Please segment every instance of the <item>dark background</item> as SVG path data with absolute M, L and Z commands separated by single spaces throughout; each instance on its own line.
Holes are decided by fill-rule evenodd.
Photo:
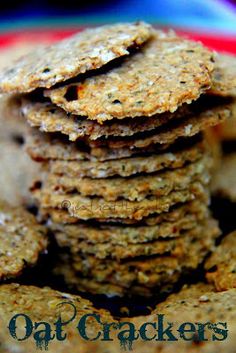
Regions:
M 208 31 L 217 30 L 236 34 L 236 0 L 95 0 L 79 1 L 67 0 L 63 1 L 51 0 L 29 1 L 25 0 L 19 1 L 8 0 L 0 2 L 0 29 L 4 27 L 9 29 L 15 22 L 20 27 L 34 24 L 37 25 L 44 24 L 46 20 L 50 23 L 57 21 L 57 24 L 89 24 L 107 22 L 111 22 L 119 20 L 133 20 L 142 19 L 159 24 L 172 25 L 184 27 L 197 28 L 201 28 Z

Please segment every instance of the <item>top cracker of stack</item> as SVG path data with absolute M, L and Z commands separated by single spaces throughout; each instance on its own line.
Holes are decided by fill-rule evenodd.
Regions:
M 127 294 L 151 295 L 154 286 L 164 290 L 178 281 L 182 275 L 196 269 L 213 246 L 219 230 L 208 209 L 208 187 L 212 161 L 210 150 L 202 131 L 230 117 L 232 108 L 232 100 L 230 86 L 227 94 L 227 72 L 221 81 L 216 74 L 213 54 L 201 44 L 180 38 L 173 32 L 158 31 L 144 23 L 113 25 L 87 30 L 55 45 L 39 49 L 19 60 L 15 65 L 0 76 L 0 88 L 2 92 L 17 93 L 18 109 L 33 128 L 28 133 L 27 149 L 33 159 L 43 162 L 44 172 L 32 188 L 42 215 L 48 217 L 61 251 L 61 260 L 56 271 L 63 274 L 67 283 L 90 292 L 122 295 Z

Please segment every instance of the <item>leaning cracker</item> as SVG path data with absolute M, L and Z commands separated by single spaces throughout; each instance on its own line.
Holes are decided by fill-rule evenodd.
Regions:
M 162 31 L 156 31 L 154 38 L 147 43 L 141 51 L 124 60 L 119 66 L 114 68 L 103 74 L 90 77 L 86 79 L 58 88 L 47 91 L 45 91 L 45 95 L 50 98 L 52 102 L 69 112 L 79 115 L 87 116 L 89 119 L 96 120 L 101 123 L 105 121 L 115 118 L 121 119 L 126 117 L 149 116 L 162 113 L 168 111 L 173 112 L 184 103 L 190 103 L 194 100 L 198 99 L 200 95 L 210 88 L 211 82 L 211 73 L 214 67 L 212 54 L 208 50 L 198 43 L 186 40 L 177 36 L 172 32 L 166 33 Z
M 86 220 L 93 218 L 128 218 L 138 220 L 142 219 L 144 217 L 154 213 L 160 213 L 169 210 L 170 207 L 178 203 L 183 203 L 195 199 L 196 195 L 198 197 L 207 193 L 202 183 L 196 182 L 191 184 L 190 184 L 186 190 L 174 191 L 167 195 L 159 198 L 157 197 L 150 197 L 141 201 L 134 201 L 120 200 L 113 202 L 109 202 L 101 198 L 96 197 L 94 198 L 84 197 L 77 194 L 54 194 L 49 190 L 45 190 L 35 191 L 34 196 L 39 201 L 41 209 L 48 208 L 57 208 L 66 209 L 69 215 L 75 218 Z
M 56 84 L 91 70 L 98 69 L 113 60 L 122 56 L 129 54 L 129 49 L 141 45 L 148 40 L 152 33 L 151 25 L 141 22 L 130 24 L 126 23 L 100 27 L 86 30 L 76 34 L 75 35 L 56 44 L 35 49 L 30 53 L 20 58 L 9 68 L 2 73 L 0 77 L 0 92 L 29 92 L 39 87 L 44 87 L 49 88 Z
M 46 250 L 47 244 L 46 229 L 42 226 L 38 225 L 34 217 L 22 208 L 15 208 L 11 207 L 4 202 L 0 202 L 0 240 L 1 244 L 0 255 L 0 279 L 4 279 L 16 276 L 20 274 L 26 265 L 33 265 L 37 262 L 39 254 Z
M 153 196 L 160 197 L 168 194 L 172 191 L 186 189 L 189 184 L 194 181 L 202 181 L 205 185 L 209 180 L 209 169 L 212 162 L 211 158 L 204 157 L 198 161 L 190 164 L 185 167 L 180 168 L 169 171 L 147 175 L 136 176 L 128 178 L 117 177 L 105 179 L 75 178 L 52 175 L 47 173 L 45 182 L 43 184 L 44 190 L 51 190 L 52 193 L 71 193 L 75 192 L 82 196 L 92 197 L 93 196 L 101 197 L 108 201 L 116 201 L 119 199 L 123 199 L 131 201 L 140 201 L 152 195 Z
M 215 56 L 215 68 L 212 75 L 212 85 L 209 91 L 207 91 L 211 94 L 222 96 L 231 96 L 236 97 L 236 57 L 234 56 L 219 54 Z
M 215 249 L 213 253 L 206 262 L 205 267 L 207 272 L 206 277 L 209 283 L 213 283 L 217 291 L 222 291 L 227 290 L 232 288 L 236 288 L 236 232 L 232 232 L 224 238 L 219 246 Z

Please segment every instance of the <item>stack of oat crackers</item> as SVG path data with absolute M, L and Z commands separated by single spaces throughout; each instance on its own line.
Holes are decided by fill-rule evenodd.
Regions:
M 154 287 L 163 292 L 170 289 L 182 276 L 190 273 L 198 267 L 212 248 L 220 232 L 216 221 L 212 219 L 208 208 L 209 200 L 209 183 L 213 160 L 211 149 L 202 131 L 227 119 L 231 115 L 232 105 L 230 96 L 221 97 L 219 85 L 213 74 L 215 69 L 213 53 L 198 43 L 180 38 L 173 32 L 154 30 L 150 25 L 142 23 L 120 24 L 86 30 L 53 46 L 39 49 L 21 59 L 0 77 L 1 92 L 16 93 L 17 108 L 31 126 L 27 138 L 27 150 L 31 157 L 42 164 L 42 173 L 31 189 L 38 204 L 40 215 L 47 221 L 55 236 L 60 252 L 60 260 L 55 272 L 63 275 L 66 283 L 81 291 L 111 295 L 152 295 Z

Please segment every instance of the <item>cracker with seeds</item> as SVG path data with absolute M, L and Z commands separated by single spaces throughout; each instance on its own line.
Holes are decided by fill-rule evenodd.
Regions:
M 139 258 L 126 261 L 119 262 L 107 259 L 98 259 L 90 255 L 73 255 L 69 257 L 66 255 L 67 261 L 74 269 L 77 273 L 79 287 L 79 277 L 85 277 L 89 280 L 97 282 L 108 282 L 126 288 L 126 294 L 134 285 L 143 285 L 148 288 L 157 287 L 161 285 L 172 284 L 177 282 L 181 275 L 185 274 L 189 271 L 195 269 L 203 260 L 206 255 L 214 245 L 215 240 L 219 235 L 219 228 L 214 220 L 210 220 L 195 228 L 192 232 L 193 238 L 199 237 L 204 228 L 206 232 L 206 236 L 191 243 L 185 248 L 185 255 L 181 252 L 172 256 L 159 256 Z
M 209 203 L 209 192 L 198 194 L 196 199 L 192 201 L 184 203 L 180 203 L 171 207 L 166 211 L 159 214 L 158 213 L 154 213 L 146 217 L 144 217 L 139 221 L 134 219 L 126 218 L 118 218 L 120 217 L 112 218 L 113 217 L 105 218 L 94 218 L 92 222 L 106 223 L 116 225 L 150 225 L 148 226 L 156 225 L 162 222 L 170 221 L 171 222 L 176 221 L 180 217 L 185 214 L 187 209 L 191 212 L 195 214 L 199 214 L 205 211 L 205 207 L 208 207 Z M 66 209 L 58 208 L 46 207 L 40 209 L 40 214 L 43 219 L 50 219 L 53 223 L 58 224 L 75 224 L 81 221 L 77 218 L 72 216 L 68 213 Z
M 178 121 L 172 121 L 160 128 L 143 134 L 136 134 L 130 137 L 100 139 L 93 141 L 88 140 L 87 142 L 91 148 L 102 147 L 102 146 L 113 149 L 114 148 L 145 148 L 153 144 L 166 145 L 170 145 L 180 138 L 188 138 L 193 136 L 206 129 L 216 125 L 225 121 L 231 117 L 234 104 L 231 100 L 226 100 L 209 109 L 201 109 L 201 105 L 196 104 L 195 108 L 198 110 L 195 113 L 177 120 Z M 199 107 L 201 111 L 198 111 Z
M 206 330 L 205 338 L 206 342 L 199 342 L 198 338 L 198 334 L 196 334 L 193 340 L 195 342 L 181 342 L 176 345 L 170 343 L 169 345 L 165 346 L 163 344 L 163 350 L 160 350 L 161 353 L 170 353 L 176 352 L 177 346 L 181 352 L 199 352 L 199 343 L 201 352 L 205 352 L 208 353 L 217 351 L 233 353 L 235 349 L 234 335 L 235 333 L 235 307 L 236 293 L 235 289 L 219 293 L 215 293 L 207 284 L 204 291 L 204 285 L 192 285 L 185 289 L 185 293 L 181 291 L 180 293 L 171 295 L 164 303 L 157 306 L 156 313 L 160 312 L 164 314 L 167 320 L 178 323 L 189 322 L 194 323 L 198 322 L 202 323 L 211 322 L 215 324 L 220 322 L 227 323 L 227 327 L 230 331 L 230 333 L 226 339 L 222 342 L 212 340 L 212 330 Z M 223 325 L 216 325 L 219 326 L 223 329 Z
M 128 244 L 144 243 L 159 239 L 174 238 L 178 237 L 182 231 L 193 228 L 197 222 L 208 217 L 209 213 L 207 205 L 202 205 L 200 201 L 197 200 L 190 203 L 175 208 L 169 212 L 155 216 L 149 217 L 141 222 L 144 222 L 141 224 L 129 225 L 125 226 L 116 224 L 108 224 L 104 223 L 94 224 L 81 223 L 74 225 L 64 225 L 50 222 L 50 229 L 52 229 L 60 246 L 62 247 L 73 246 L 75 252 L 78 251 L 78 245 L 82 240 L 95 245 L 98 243 L 107 243 L 124 246 Z
M 146 131 L 152 130 L 166 123 L 172 119 L 177 119 L 188 112 L 188 106 L 186 105 L 182 107 L 175 113 L 164 113 L 160 115 L 156 115 L 149 117 L 137 117 L 136 119 L 128 118 L 120 120 L 114 120 L 105 122 L 102 125 L 95 121 L 92 121 L 84 117 L 67 113 L 62 109 L 47 101 L 38 101 L 30 100 L 30 98 L 23 97 L 19 109 L 22 114 L 32 127 L 39 127 L 40 130 L 46 132 L 60 132 L 63 134 L 68 135 L 70 141 L 75 141 L 84 137 L 88 136 L 92 141 L 104 136 L 130 136 L 136 133 Z
M 108 311 L 102 309 L 98 311 L 89 300 L 75 295 L 54 290 L 48 287 L 40 288 L 33 286 L 29 286 L 16 284 L 11 284 L 0 285 L 0 306 L 1 314 L 4 316 L 8 314 L 13 315 L 17 312 L 23 312 L 36 320 L 41 320 L 47 317 L 49 321 L 54 320 L 60 311 L 60 307 L 57 305 L 63 302 L 72 302 L 76 307 L 78 316 L 88 313 L 98 313 L 111 320 L 112 318 Z M 64 318 L 66 317 L 70 318 L 71 312 L 68 306 L 69 311 L 64 311 Z M 96 326 L 96 321 L 94 321 L 94 325 Z
M 94 196 L 101 197 L 108 201 L 116 201 L 119 199 L 123 199 L 131 201 L 140 201 L 150 196 L 160 197 L 168 194 L 172 191 L 182 190 L 187 188 L 190 183 L 196 181 L 201 181 L 206 185 L 210 179 L 209 170 L 212 162 L 211 158 L 203 158 L 198 161 L 190 164 L 185 167 L 159 173 L 130 177 L 131 178 L 115 177 L 106 179 L 76 178 L 52 175 L 47 173 L 43 187 L 44 190 L 51 190 L 52 193 L 77 193 L 80 195 L 90 197 Z
M 133 350 L 140 353 L 146 349 L 151 353 L 175 353 L 176 351 L 186 353 L 196 353 L 201 352 L 205 353 L 220 352 L 235 353 L 235 323 L 236 312 L 235 308 L 236 290 L 233 289 L 219 293 L 215 292 L 213 286 L 203 283 L 199 283 L 191 285 L 186 285 L 177 293 L 173 293 L 164 301 L 156 306 L 150 316 L 127 319 L 137 327 L 145 322 L 153 323 L 157 321 L 157 314 L 164 314 L 166 322 L 171 322 L 176 328 L 185 323 L 189 323 L 194 324 L 194 330 L 190 331 L 185 331 L 185 337 L 189 339 L 188 341 L 181 340 L 172 342 L 143 341 L 136 344 L 134 342 Z M 150 325 L 146 332 L 148 337 L 154 333 Z M 204 325 L 204 341 L 203 336 L 200 340 L 201 324 Z M 224 334 L 228 335 L 221 341 L 217 340 L 213 340 L 213 336 L 219 338 L 223 338 Z M 118 351 L 118 346 L 114 348 L 114 352 Z M 225 322 L 229 331 L 226 332 Z M 124 321 L 128 321 L 125 317 Z M 187 327 L 190 328 L 188 324 Z
M 91 121 L 85 117 L 67 113 L 62 109 L 49 102 L 42 99 L 29 96 L 19 97 L 18 111 L 22 114 L 32 127 L 38 127 L 41 131 L 48 132 L 59 132 L 69 137 L 69 140 L 74 141 L 81 139 L 87 136 L 92 140 L 96 140 L 101 137 L 118 136 L 131 136 L 137 133 L 153 130 L 168 123 L 169 121 L 178 119 L 196 114 L 196 110 L 193 105 L 184 104 L 175 113 L 168 113 L 158 114 L 148 117 L 125 118 L 121 120 L 115 119 L 109 121 L 105 121 L 102 125 L 95 121 Z
M 179 255 L 184 255 L 191 242 L 197 241 L 200 239 L 192 237 L 192 229 L 198 225 L 198 220 L 196 218 L 191 220 L 188 218 L 182 221 L 181 228 L 174 224 L 170 228 L 170 225 L 166 225 L 167 236 L 158 238 L 158 229 L 165 229 L 165 224 L 159 226 L 147 227 L 138 228 L 134 230 L 128 228 L 124 228 L 124 232 L 120 231 L 122 235 L 126 233 L 129 240 L 133 235 L 137 237 L 135 242 L 122 243 L 122 239 L 115 242 L 113 239 L 101 242 L 90 242 L 89 233 L 87 239 L 82 239 L 71 237 L 66 233 L 55 233 L 56 239 L 60 247 L 68 247 L 71 253 L 75 254 L 80 253 L 94 256 L 99 259 L 111 258 L 116 261 L 120 261 L 125 259 L 143 256 L 163 255 L 168 253 L 171 256 Z M 148 232 L 148 228 L 150 233 L 149 239 L 145 237 L 145 242 L 141 242 L 143 238 L 139 239 L 140 232 L 144 231 L 144 237 Z M 116 227 L 113 232 L 116 233 Z M 94 230 L 95 235 L 96 237 L 96 230 Z
M 191 285 L 183 288 L 180 292 L 176 294 L 172 294 L 165 302 L 159 304 L 154 312 L 161 312 L 169 317 L 171 315 L 176 318 L 181 317 L 181 321 L 185 322 L 188 316 L 189 321 L 193 322 L 197 319 L 198 322 L 201 322 L 201 320 L 205 320 L 213 322 L 217 320 L 223 321 L 221 319 L 225 318 L 227 311 L 230 317 L 230 312 L 234 301 L 229 300 L 232 293 L 234 293 L 233 297 L 236 297 L 236 290 L 227 291 L 222 293 L 216 293 L 213 287 L 207 284 L 198 284 L 196 285 Z M 181 311 L 182 315 L 178 316 Z M 225 311 L 222 312 L 223 307 Z M 222 306 L 223 302 L 225 304 Z
M 105 260 L 110 261 L 115 260 L 124 263 L 127 261 L 132 261 L 132 258 L 137 258 L 141 256 L 147 258 L 150 256 L 159 255 L 163 256 L 164 255 L 172 257 L 184 257 L 195 243 L 200 242 L 202 236 L 201 231 L 205 225 L 206 229 L 210 230 L 210 235 L 214 229 L 214 234 L 219 234 L 216 221 L 209 218 L 197 224 L 194 228 L 184 231 L 183 232 L 180 237 L 172 239 L 162 239 L 140 244 L 130 244 L 127 246 L 115 245 L 108 242 L 107 243 L 89 244 L 88 242 L 84 241 L 77 243 L 77 249 L 69 247 L 73 258 L 78 260 L 80 256 L 85 258 L 88 256 L 92 256 L 101 261 Z
M 188 118 L 184 118 L 171 122 L 162 128 L 147 132 L 142 135 L 136 134 L 130 137 L 120 139 L 116 137 L 104 139 L 81 141 L 75 143 L 69 142 L 65 139 L 54 134 L 43 134 L 36 130 L 30 130 L 27 136 L 27 148 L 32 158 L 38 160 L 58 159 L 63 160 L 101 160 L 99 161 L 119 159 L 134 156 L 143 153 L 155 153 L 155 151 L 163 151 L 168 148 L 174 143 L 196 135 L 203 130 L 226 120 L 231 117 L 234 104 L 229 100 L 224 100 L 221 104 L 217 103 L 214 107 L 201 111 L 201 105 L 196 104 L 197 111 Z
M 61 317 L 62 322 L 67 322 L 73 317 L 74 313 L 73 304 L 76 309 L 76 315 L 75 320 L 78 322 L 84 314 L 98 314 L 103 322 L 115 322 L 115 320 L 106 309 L 96 309 L 90 301 L 80 296 L 54 290 L 48 287 L 41 288 L 33 286 L 14 284 L 0 285 L 0 317 L 1 331 L 0 335 L 1 343 L 1 353 L 5 352 L 2 348 L 6 349 L 7 353 L 19 352 L 20 353 L 37 351 L 36 343 L 32 336 L 23 341 L 15 340 L 10 336 L 8 327 L 10 319 L 16 314 L 23 313 L 29 317 L 34 322 L 45 322 L 53 326 L 54 322 Z M 96 349 L 96 346 L 81 338 L 77 331 L 73 321 L 63 328 L 63 334 L 67 335 L 66 339 L 62 341 L 55 339 L 49 341 L 48 347 L 42 339 L 41 346 L 42 351 L 46 349 L 49 353 L 65 353 L 69 351 L 75 352 L 79 345 L 79 352 L 83 353 Z M 95 335 L 100 326 L 95 319 L 88 319 L 86 325 L 86 330 L 89 336 Z M 25 333 L 25 320 L 18 319 L 17 322 L 17 333 L 18 337 L 24 337 Z
M 26 137 L 26 143 L 25 148 L 27 152 L 33 160 L 40 162 L 47 160 L 75 160 L 77 161 L 90 159 L 90 154 L 88 150 L 86 152 L 85 145 L 80 145 L 67 141 L 56 135 L 52 135 L 39 132 L 35 129 L 28 129 Z
M 169 145 L 155 145 L 144 149 L 138 148 L 129 148 L 113 149 L 105 147 L 90 147 L 82 141 L 76 142 L 70 142 L 54 134 L 46 134 L 36 130 L 32 130 L 26 134 L 26 144 L 25 146 L 27 151 L 33 160 L 42 162 L 43 161 L 53 160 L 78 161 L 82 160 L 101 161 L 120 159 L 140 155 L 141 153 L 146 154 L 155 153 L 169 148 Z
M 61 107 L 68 112 L 78 115 L 86 116 L 90 119 L 96 120 L 100 123 L 115 118 L 122 119 L 126 117 L 149 116 L 169 111 L 173 112 L 184 103 L 190 103 L 211 87 L 211 73 L 214 67 L 212 53 L 205 48 L 201 44 L 183 39 L 171 32 L 156 31 L 154 37 L 140 51 L 124 60 L 124 62 L 102 74 L 95 75 L 68 85 L 51 90 L 45 91 L 45 95 L 51 99 L 53 103 Z
M 174 191 L 165 196 L 159 198 L 154 196 L 145 199 L 141 201 L 118 200 L 114 202 L 109 202 L 101 198 L 96 197 L 94 198 L 81 196 L 77 194 L 52 194 L 52 192 L 47 190 L 38 190 L 34 192 L 34 196 L 39 201 L 41 209 L 48 208 L 59 208 L 67 210 L 68 214 L 72 217 L 85 220 L 93 218 L 128 218 L 137 220 L 141 220 L 142 218 L 154 213 L 160 213 L 169 210 L 171 206 L 188 201 L 193 200 L 197 197 L 202 197 L 200 196 L 208 193 L 202 183 L 196 182 L 190 184 L 186 190 Z
M 11 67 L 6 69 L 0 76 L 0 92 L 5 92 L 9 93 L 16 92 L 29 92 L 39 87 L 49 88 L 59 82 L 62 82 L 78 75 L 101 67 L 115 59 L 129 54 L 129 50 L 133 47 L 139 47 L 150 38 L 152 34 L 152 30 L 151 26 L 143 22 L 129 23 L 111 25 L 88 29 L 78 33 L 71 37 L 53 45 L 37 48 L 17 60 Z
M 168 151 L 162 153 L 136 157 L 124 158 L 118 160 L 104 161 L 103 162 L 99 161 L 68 161 L 58 160 L 50 161 L 49 170 L 51 174 L 73 178 L 81 178 L 85 177 L 96 178 L 105 178 L 113 176 L 129 177 L 130 176 L 141 173 L 152 173 L 160 171 L 164 169 L 174 169 L 183 167 L 185 164 L 197 161 L 207 152 L 207 145 L 202 141 L 197 141 L 191 145 L 176 149 L 172 148 Z

